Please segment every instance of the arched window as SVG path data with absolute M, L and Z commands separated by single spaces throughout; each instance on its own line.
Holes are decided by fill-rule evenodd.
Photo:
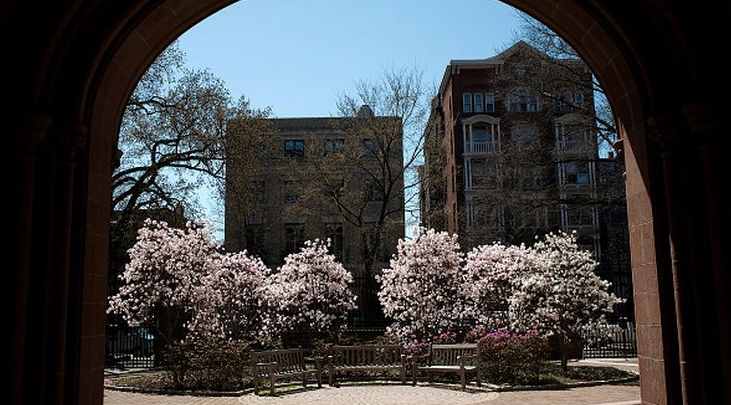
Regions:
M 511 92 L 508 98 L 508 111 L 513 112 L 537 112 L 539 107 L 538 104 L 538 97 L 524 88 L 517 88 Z

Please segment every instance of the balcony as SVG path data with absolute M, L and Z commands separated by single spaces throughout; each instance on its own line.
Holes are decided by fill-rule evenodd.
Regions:
M 464 154 L 474 154 L 472 155 L 481 154 L 487 154 L 495 152 L 495 142 L 483 141 L 485 142 L 469 142 L 465 143 Z

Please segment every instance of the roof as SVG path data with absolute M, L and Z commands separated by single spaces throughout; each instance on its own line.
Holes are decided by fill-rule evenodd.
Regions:
M 343 121 L 353 119 L 353 117 L 297 117 L 295 118 L 270 118 L 266 120 L 271 123 L 274 128 L 281 131 L 290 131 L 309 130 L 313 131 L 320 130 L 334 130 L 341 129 Z M 375 119 L 392 120 L 400 120 L 400 117 L 390 116 L 379 116 Z
M 505 50 L 493 56 L 482 59 L 452 59 L 446 67 L 439 89 L 439 94 L 442 94 L 443 90 L 452 74 L 460 69 L 477 69 L 501 65 L 512 55 L 522 50 L 526 51 L 540 58 L 544 58 L 551 59 L 549 55 L 522 40 L 517 42 Z

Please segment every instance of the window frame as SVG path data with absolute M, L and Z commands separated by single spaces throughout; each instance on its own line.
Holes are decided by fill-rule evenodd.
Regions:
M 462 111 L 465 113 L 472 113 L 473 111 L 473 93 L 469 92 L 464 92 L 462 98 Z
M 283 143 L 284 155 L 288 157 L 296 157 L 300 158 L 305 156 L 305 140 L 300 138 L 295 139 L 284 139 Z M 289 146 L 291 144 L 296 145 L 301 143 L 301 148 L 294 148 L 290 149 Z

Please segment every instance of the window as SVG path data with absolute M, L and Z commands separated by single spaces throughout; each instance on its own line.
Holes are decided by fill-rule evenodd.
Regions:
M 265 234 L 263 226 L 259 225 L 247 225 L 245 229 L 245 249 L 250 253 L 257 256 L 261 257 L 265 256 L 264 248 L 265 244 Z
M 593 225 L 593 209 L 590 207 L 566 207 L 566 222 L 567 226 L 571 227 L 576 226 L 589 226 Z
M 330 250 L 336 257 L 338 261 L 343 262 L 343 225 L 339 223 L 331 223 L 325 225 L 327 238 L 330 239 Z
M 517 144 L 527 145 L 532 143 L 536 141 L 538 137 L 538 129 L 535 125 L 522 123 L 517 123 L 513 128 L 511 132 L 512 141 Z
M 305 237 L 303 224 L 285 224 L 286 254 L 295 253 L 304 245 Z
M 474 124 L 468 127 L 468 134 L 467 143 L 465 146 L 467 152 L 480 153 L 490 153 L 495 152 L 496 145 L 495 144 L 495 132 L 494 125 L 478 123 L 479 124 Z
M 337 153 L 341 153 L 344 149 L 345 139 L 341 138 L 334 139 L 325 139 L 325 154 Z
M 563 162 L 564 178 L 564 184 L 570 184 L 583 185 L 590 184 L 589 166 L 587 162 Z
M 577 151 L 586 148 L 586 141 L 588 130 L 586 126 L 574 124 L 575 125 L 558 124 L 556 127 L 556 132 L 559 145 L 559 150 L 568 152 L 571 151 Z
M 475 93 L 474 96 L 474 112 L 478 113 L 483 112 L 484 108 L 483 107 L 483 95 L 480 93 Z
M 285 203 L 288 204 L 295 204 L 300 200 L 299 191 L 299 184 L 294 181 L 284 181 Z
M 538 97 L 534 95 L 530 95 L 527 90 L 523 89 L 518 89 L 513 91 L 513 92 L 509 98 L 509 112 L 538 112 Z
M 284 151 L 286 156 L 295 157 L 304 157 L 304 140 L 298 139 L 293 139 L 289 140 L 284 140 Z
M 486 94 L 485 97 L 484 101 L 485 105 L 485 112 L 495 112 L 495 96 L 491 94 Z
M 471 113 L 472 111 L 472 93 L 464 93 L 463 96 L 463 112 L 466 113 Z
M 366 191 L 366 197 L 368 202 L 375 201 L 384 201 L 384 193 L 383 189 L 376 180 L 371 180 L 367 182 Z
M 265 184 L 264 180 L 254 180 L 249 183 L 249 187 L 248 192 L 250 196 L 250 201 L 256 204 L 261 204 L 266 201 Z
M 467 226 L 470 227 L 474 225 L 475 225 L 476 214 L 476 210 L 472 201 L 471 200 L 467 200 L 465 204 L 466 206 L 466 218 Z
M 366 158 L 367 157 L 374 158 L 378 157 L 379 148 L 377 143 L 371 139 L 363 139 L 362 143 Z
M 577 106 L 582 106 L 584 102 L 584 95 L 581 93 L 575 93 L 574 96 L 574 104 Z

